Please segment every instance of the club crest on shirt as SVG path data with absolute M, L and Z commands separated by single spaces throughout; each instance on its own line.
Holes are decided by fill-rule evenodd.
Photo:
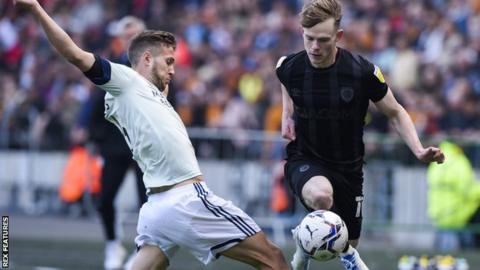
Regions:
M 354 93 L 353 89 L 349 87 L 342 87 L 340 93 L 342 100 L 346 102 L 350 102 L 353 99 Z
M 380 68 L 378 66 L 374 65 L 374 74 L 381 83 L 385 83 L 385 80 Z

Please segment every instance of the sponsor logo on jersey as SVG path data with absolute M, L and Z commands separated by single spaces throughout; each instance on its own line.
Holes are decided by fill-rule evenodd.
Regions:
M 291 90 L 290 88 L 289 94 L 293 97 L 299 97 L 301 96 L 301 92 L 303 92 L 298 88 L 292 88 Z
M 301 118 L 322 119 L 344 119 L 348 118 L 352 116 L 351 112 L 347 110 L 332 109 L 326 108 L 317 109 L 317 110 L 302 108 L 301 108 L 297 106 L 295 108 L 295 114 L 296 116 Z

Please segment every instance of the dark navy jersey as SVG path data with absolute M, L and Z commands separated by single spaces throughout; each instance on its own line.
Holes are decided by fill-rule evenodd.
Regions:
M 379 68 L 374 65 L 367 60 L 344 49 L 339 48 L 334 65 L 327 68 L 316 68 L 312 66 L 305 50 L 288 56 L 283 61 L 279 61 L 276 71 L 279 79 L 286 88 L 288 93 L 294 104 L 293 118 L 295 123 L 296 140 L 289 143 L 287 147 L 287 159 L 300 158 L 311 158 L 337 165 L 357 164 L 362 163 L 364 154 L 363 131 L 369 100 L 376 102 L 382 99 L 386 95 L 388 87 Z

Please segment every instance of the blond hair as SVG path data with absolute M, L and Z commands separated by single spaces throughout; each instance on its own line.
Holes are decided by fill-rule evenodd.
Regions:
M 326 21 L 330 18 L 334 18 L 335 22 L 335 25 L 338 29 L 342 16 L 342 9 L 340 3 L 336 0 L 310 0 L 303 6 L 302 10 L 299 15 L 300 17 L 300 24 L 305 28 L 310 28 L 314 26 L 319 23 Z

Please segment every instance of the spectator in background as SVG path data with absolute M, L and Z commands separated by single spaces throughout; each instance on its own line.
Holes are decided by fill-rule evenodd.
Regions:
M 288 216 L 294 214 L 295 206 L 295 198 L 291 191 L 288 187 L 288 183 L 285 179 L 284 168 L 285 164 L 285 160 L 280 160 L 273 164 L 272 175 L 271 183 L 272 187 L 270 199 L 270 207 L 273 212 L 277 214 L 282 215 Z
M 394 57 L 391 69 L 391 82 L 392 88 L 396 89 L 401 96 L 405 91 L 411 91 L 418 83 L 418 79 L 419 59 L 417 55 L 409 45 L 406 36 L 398 36 L 395 41 L 396 53 L 396 57 Z
M 480 248 L 480 232 L 477 230 L 467 238 L 462 238 L 458 230 L 464 230 L 468 224 L 473 224 L 480 225 L 480 182 L 476 180 L 472 166 L 460 146 L 448 141 L 444 141 L 439 146 L 448 158 L 446 160 L 444 164 L 440 165 L 433 163 L 429 165 L 427 178 L 428 180 L 428 213 L 434 224 L 438 230 L 436 241 L 436 247 L 443 252 L 452 251 L 460 247 L 464 248 L 469 247 Z
M 163 1 L 110 1 L 84 0 L 80 1 L 45 1 L 45 7 L 58 23 L 68 30 L 83 47 L 108 55 L 117 55 L 122 46 L 108 44 L 108 25 L 127 14 L 138 14 L 150 27 L 167 29 L 180 34 L 178 53 L 184 45 L 187 53 L 182 57 L 178 56 L 177 75 L 171 86 L 171 102 L 179 111 L 188 127 L 204 127 L 208 121 L 211 126 L 212 104 L 215 126 L 230 110 L 231 100 L 238 98 L 241 87 L 239 81 L 249 70 L 252 60 L 256 61 L 258 71 L 269 70 L 260 74 L 263 81 L 262 86 L 249 94 L 261 93 L 249 103 L 249 109 L 255 112 L 246 116 L 249 122 L 257 122 L 252 128 L 265 129 L 262 112 L 272 104 L 270 87 L 274 73 L 270 63 L 289 52 L 299 50 L 302 46 L 295 23 L 297 11 L 303 1 L 295 0 L 263 1 L 259 0 L 238 1 L 188 0 Z M 343 43 L 346 49 L 359 51 L 383 70 L 388 81 L 404 84 L 410 89 L 395 88 L 407 111 L 419 117 L 415 124 L 420 134 L 435 135 L 453 129 L 444 118 L 436 113 L 426 121 L 420 115 L 430 115 L 429 103 L 433 96 L 446 114 L 457 109 L 450 107 L 447 94 L 456 80 L 463 78 L 468 79 L 473 91 L 472 108 L 479 108 L 480 79 L 480 14 L 478 1 L 429 1 L 425 0 L 413 1 L 376 1 L 343 1 L 348 6 L 344 21 L 349 32 Z M 56 102 L 66 88 L 58 78 L 53 80 L 50 73 L 58 67 L 64 66 L 64 62 L 46 49 L 46 41 L 35 23 L 27 17 L 17 16 L 9 2 L 3 3 L 0 9 L 0 72 L 17 72 L 15 79 L 21 90 L 39 89 L 39 95 L 22 94 L 39 107 L 28 112 L 29 117 L 16 117 L 11 123 L 9 140 L 14 141 L 15 148 L 29 148 L 29 139 L 20 139 L 25 130 L 17 127 L 24 124 L 27 130 L 49 105 Z M 461 122 L 474 122 L 474 128 L 454 127 L 463 135 L 465 131 L 479 133 L 480 109 L 458 114 Z M 426 94 L 420 93 L 418 85 L 430 70 L 436 70 L 441 81 Z M 402 81 L 392 70 L 394 62 L 403 63 L 405 59 L 415 59 L 416 64 L 409 63 L 418 73 L 399 64 L 402 76 L 409 80 Z M 70 85 L 76 85 L 81 79 L 81 73 L 74 71 L 69 75 Z M 203 90 L 221 89 L 223 108 L 217 107 L 214 91 Z M 399 56 L 395 42 L 404 38 L 408 45 Z M 391 129 L 371 125 L 371 132 L 390 133 Z M 48 147 L 65 150 L 68 143 L 59 143 Z M 67 135 L 72 125 L 60 120 Z M 48 145 L 48 133 L 39 133 L 46 142 L 41 144 Z M 61 109 L 58 119 L 66 119 Z M 21 45 L 18 39 L 30 41 Z M 84 99 L 78 98 L 74 102 L 81 103 Z M 373 118 L 378 118 L 375 111 Z

